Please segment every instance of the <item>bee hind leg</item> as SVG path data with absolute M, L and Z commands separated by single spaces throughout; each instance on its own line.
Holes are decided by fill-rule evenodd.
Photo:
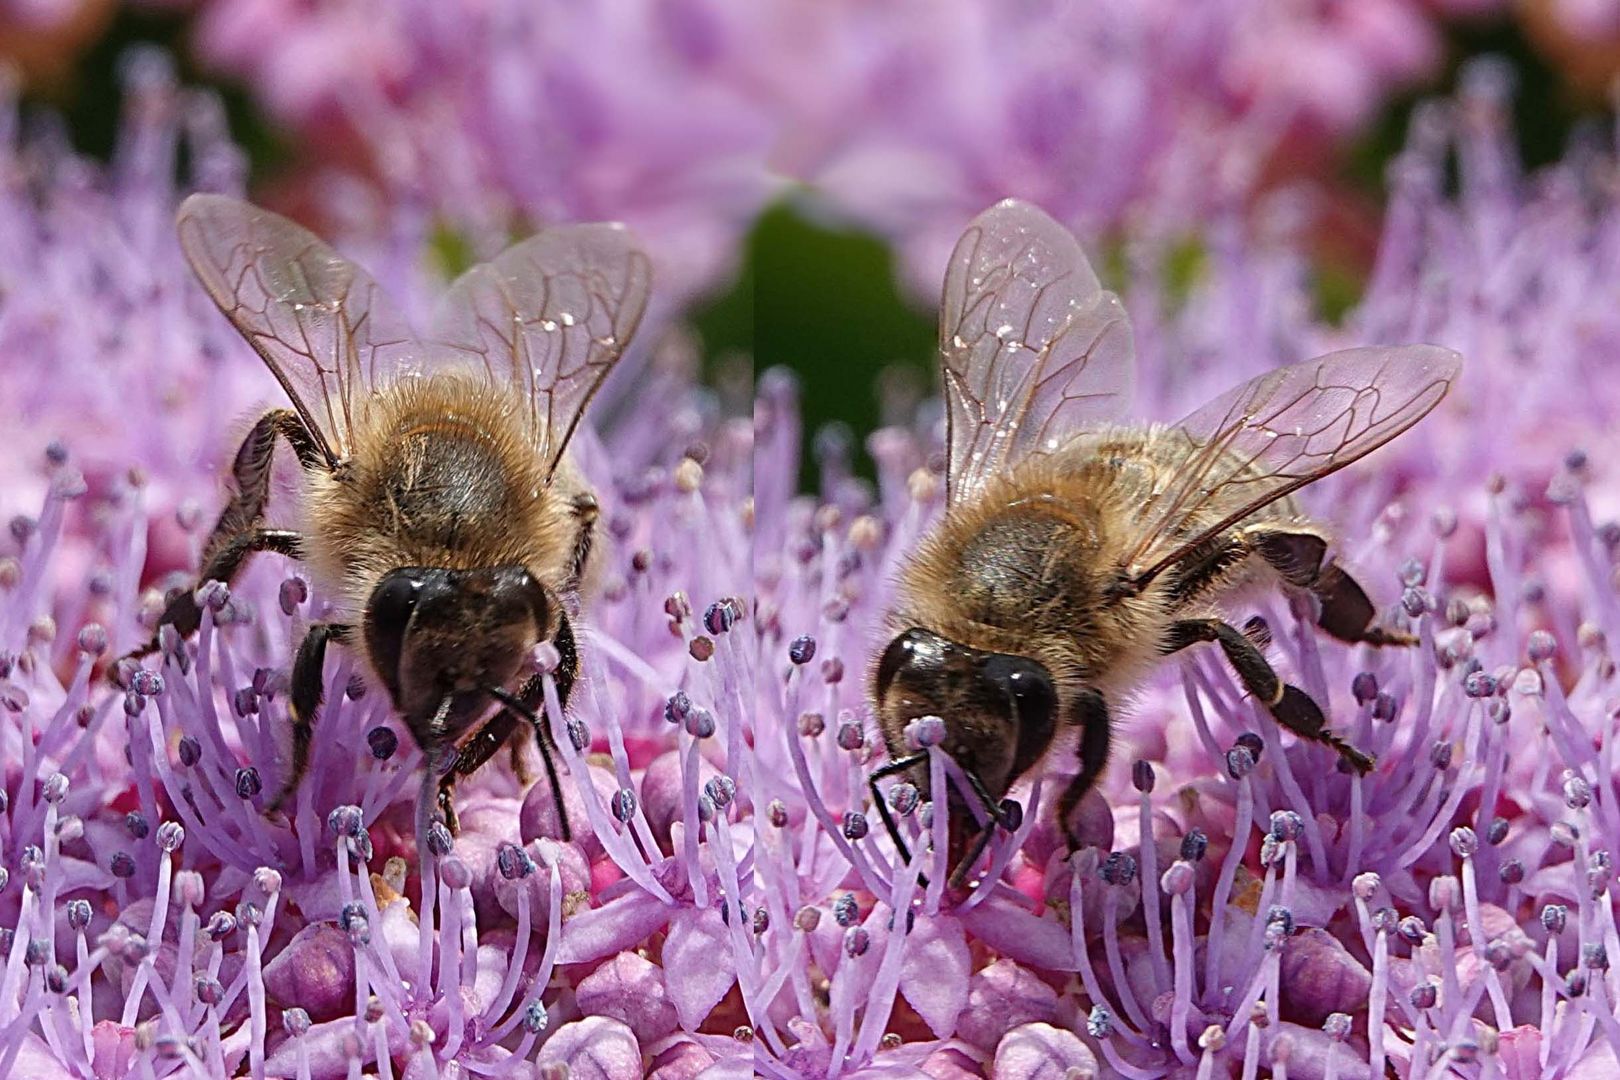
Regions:
M 1372 769 L 1374 760 L 1327 729 L 1325 717 L 1317 703 L 1303 690 L 1283 682 L 1252 640 L 1236 629 L 1216 619 L 1187 619 L 1174 622 L 1162 650 L 1166 655 L 1201 642 L 1218 642 L 1230 664 L 1247 690 L 1264 704 L 1280 724 L 1301 737 L 1332 747 L 1355 769 L 1364 774 Z
M 1076 701 L 1074 715 L 1081 731 L 1078 753 L 1081 763 L 1080 771 L 1069 781 L 1058 802 L 1057 814 L 1071 854 L 1079 850 L 1081 844 L 1071 819 L 1080 801 L 1094 784 L 1106 765 L 1111 744 L 1111 723 L 1106 701 L 1098 691 L 1088 688 L 1081 691 Z
M 1332 636 L 1348 643 L 1363 643 L 1377 646 L 1415 644 L 1417 639 L 1406 633 L 1375 626 L 1376 609 L 1362 587 L 1335 561 L 1325 560 L 1326 540 L 1312 533 L 1266 530 L 1251 532 L 1245 540 L 1288 584 L 1309 590 L 1320 600 L 1319 627 Z
M 1319 627 L 1335 638 L 1352 643 L 1363 643 L 1376 646 L 1416 644 L 1418 639 L 1411 634 L 1373 625 L 1377 609 L 1360 585 L 1336 563 L 1329 562 L 1309 587 L 1320 600 Z

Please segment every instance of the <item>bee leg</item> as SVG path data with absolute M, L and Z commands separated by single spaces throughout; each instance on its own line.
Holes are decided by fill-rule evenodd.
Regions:
M 522 743 L 518 739 L 508 742 L 509 758 L 509 764 L 521 787 L 526 789 L 533 783 L 533 775 L 522 752 Z
M 947 883 L 953 889 L 958 889 L 964 884 L 971 870 L 981 857 L 992 839 L 997 821 L 987 822 L 979 831 L 972 848 L 952 872 Z
M 886 799 L 877 785 L 878 781 L 909 769 L 928 760 L 928 755 L 924 750 L 891 761 L 874 770 L 868 777 L 868 783 L 875 806 L 903 862 L 910 863 L 911 853 L 898 828 Z
M 502 703 L 504 709 L 481 730 L 480 735 L 502 721 L 503 716 L 512 715 L 527 722 L 533 731 L 540 751 L 561 827 L 563 841 L 571 841 L 572 833 L 554 758 L 554 745 L 547 727 L 537 709 L 543 708 L 544 684 L 541 676 L 533 676 L 516 696 L 498 687 L 485 687 L 486 691 Z M 558 686 L 561 703 L 566 705 L 566 687 L 558 669 Z
M 202 566 L 197 582 L 216 580 L 231 583 L 251 553 L 268 550 L 300 559 L 302 550 L 297 534 L 284 530 L 258 528 L 269 496 L 275 442 L 278 435 L 288 441 L 303 468 L 325 467 L 326 461 L 296 412 L 290 409 L 274 409 L 262 415 L 245 436 L 232 463 L 233 496 L 222 511 L 203 548 Z M 189 637 L 200 625 L 200 611 L 190 588 L 170 599 L 157 626 L 173 625 L 182 637 Z M 126 655 L 135 660 L 158 650 L 159 642 L 156 631 L 150 641 Z
M 279 810 L 296 789 L 306 771 L 314 721 L 324 698 L 324 661 L 328 643 L 333 640 L 343 641 L 350 632 L 350 626 L 331 623 L 317 623 L 310 627 L 295 656 L 290 681 L 289 711 L 292 717 L 292 756 L 289 771 L 277 793 L 266 809 L 272 813 Z
M 1080 848 L 1079 838 L 1070 819 L 1083 796 L 1088 792 L 1104 769 L 1109 755 L 1111 739 L 1111 725 L 1106 701 L 1098 690 L 1087 688 L 1081 690 L 1076 698 L 1074 717 L 1081 730 L 1078 753 L 1081 763 L 1080 771 L 1072 778 L 1059 799 L 1057 813 L 1071 854 Z
M 1315 534 L 1277 531 L 1251 531 L 1245 541 L 1290 584 L 1311 591 L 1320 601 L 1319 627 L 1332 636 L 1346 642 L 1379 645 L 1414 645 L 1417 639 L 1409 634 L 1373 626 L 1377 610 L 1360 585 L 1334 561 L 1324 561 L 1327 542 Z
M 447 826 L 453 834 L 459 831 L 459 819 L 454 807 L 454 791 L 458 777 L 470 775 L 493 757 L 503 745 L 507 745 L 521 718 L 509 708 L 503 708 L 458 749 L 452 762 L 439 781 L 439 806 Z
M 237 575 L 249 556 L 259 551 L 268 551 L 296 558 L 302 558 L 302 539 L 296 532 L 282 529 L 250 529 L 222 540 L 210 539 L 211 552 L 198 576 L 199 583 L 214 580 L 230 583 Z M 139 659 L 159 650 L 161 627 L 172 624 L 183 639 L 195 633 L 201 623 L 201 610 L 195 598 L 195 589 L 188 588 L 174 594 L 165 607 L 158 621 L 158 628 L 148 642 L 126 654 L 128 659 Z
M 1300 736 L 1332 747 L 1359 772 L 1366 773 L 1373 767 L 1373 760 L 1329 731 L 1319 706 L 1302 690 L 1282 682 L 1266 658 L 1250 639 L 1234 628 L 1216 619 L 1188 619 L 1174 622 L 1161 652 L 1168 654 L 1201 642 L 1218 642 L 1231 665 L 1248 691 L 1263 702 L 1279 723 Z
M 1415 645 L 1418 639 L 1411 634 L 1372 625 L 1377 614 L 1374 605 L 1361 586 L 1335 562 L 1328 562 L 1309 587 L 1320 600 L 1319 627 L 1335 638 L 1352 643 L 1364 643 L 1376 646 L 1393 645 Z

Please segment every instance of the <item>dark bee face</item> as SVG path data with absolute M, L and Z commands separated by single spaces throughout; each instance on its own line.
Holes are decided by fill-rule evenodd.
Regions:
M 1038 760 L 1052 740 L 1057 716 L 1056 698 L 1050 674 L 1042 664 L 1026 657 L 976 650 L 917 627 L 894 638 L 879 663 L 874 686 L 879 717 L 892 756 L 904 753 L 903 730 L 912 719 L 933 714 L 945 720 L 947 733 L 943 746 L 964 770 L 976 776 L 992 799 L 999 800 L 1018 777 Z M 925 777 L 920 786 L 927 793 Z
M 364 628 L 367 647 L 379 675 L 411 731 L 424 746 L 456 737 L 489 703 L 485 687 L 507 688 L 518 674 L 530 649 L 550 632 L 553 604 L 545 589 L 521 566 L 470 570 L 402 568 L 387 574 L 373 591 L 366 610 Z M 451 706 L 436 725 L 434 720 L 448 697 Z

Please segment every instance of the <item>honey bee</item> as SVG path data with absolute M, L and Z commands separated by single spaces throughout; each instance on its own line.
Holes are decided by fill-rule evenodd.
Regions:
M 204 546 L 199 581 L 232 582 L 252 554 L 270 550 L 302 561 L 334 600 L 331 618 L 308 627 L 290 672 L 291 762 L 267 809 L 273 813 L 293 794 L 307 767 L 313 729 L 323 698 L 323 667 L 329 643 L 359 649 L 427 759 L 417 823 L 425 824 L 434 800 L 454 831 L 453 783 L 485 763 L 523 724 L 535 731 L 566 839 L 569 831 L 543 713 L 544 682 L 528 661 L 536 644 L 550 641 L 560 658 L 554 680 L 564 705 L 577 673 L 578 651 L 569 611 L 590 559 L 598 502 L 566 451 L 584 410 L 631 340 L 647 304 L 651 264 L 621 225 L 585 224 L 548 229 L 465 273 L 447 290 L 428 337 L 417 339 L 366 272 L 305 229 L 278 215 L 227 197 L 197 193 L 176 214 L 180 244 L 203 289 L 274 373 L 293 407 L 271 409 L 253 424 L 231 464 L 232 495 Z M 265 516 L 277 439 L 286 441 L 302 470 L 298 529 L 267 528 Z M 201 611 L 191 589 L 172 595 L 158 621 L 185 637 L 197 630 Z M 132 657 L 157 650 L 158 635 Z
M 1119 297 L 1103 289 L 1073 235 L 1035 206 L 1007 199 L 974 219 L 953 251 L 944 282 L 939 355 L 947 409 L 947 502 L 943 518 L 903 565 L 889 625 L 895 635 L 872 670 L 872 696 L 890 760 L 870 777 L 873 797 L 898 850 L 910 857 L 876 781 L 903 773 L 929 794 L 928 755 L 908 745 L 904 731 L 912 719 L 934 714 L 945 720 L 943 747 L 960 767 L 989 820 L 970 855 L 960 860 L 973 831 L 965 798 L 950 792 L 950 861 L 958 884 L 999 825 L 1014 828 L 1016 809 L 1001 802 L 1014 781 L 1043 763 L 1065 729 L 1076 730 L 1079 766 L 1056 809 L 1071 849 L 1079 845 L 1070 821 L 1077 804 L 1103 771 L 1109 753 L 1112 709 L 1162 658 L 1195 644 L 1217 643 L 1247 690 L 1296 735 L 1333 747 L 1348 765 L 1365 774 L 1375 763 L 1332 731 L 1316 701 L 1278 676 L 1264 655 L 1263 623 L 1244 633 L 1221 618 L 1222 607 L 1250 588 L 1269 586 L 1315 594 L 1319 628 L 1342 641 L 1375 645 L 1411 644 L 1411 636 L 1375 625 L 1375 609 L 1364 590 L 1328 553 L 1329 532 L 1302 514 L 1293 493 L 1367 454 L 1410 427 L 1440 402 L 1461 370 L 1458 354 L 1433 345 L 1349 349 L 1268 372 L 1214 399 L 1175 425 L 1120 426 L 1134 385 L 1133 335 Z

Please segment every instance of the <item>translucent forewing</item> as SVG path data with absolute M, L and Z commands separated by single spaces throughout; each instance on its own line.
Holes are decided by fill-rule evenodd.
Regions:
M 944 284 L 940 328 L 940 360 L 948 411 L 948 498 L 954 503 L 1029 454 L 1054 450 L 1078 429 L 1119 418 L 1128 408 L 1134 382 L 1134 351 L 1129 323 L 1117 295 L 1104 290 L 1072 234 L 1042 211 L 1018 200 L 1006 200 L 981 213 L 968 227 L 951 255 Z
M 373 278 L 306 229 L 278 215 L 225 196 L 195 193 L 180 204 L 176 226 L 182 250 L 208 295 L 270 367 L 331 465 L 348 456 L 357 414 L 376 385 L 397 376 L 419 354 L 406 323 L 392 310 Z
M 1170 430 L 1169 437 L 1186 441 L 1185 466 L 1177 471 L 1170 486 L 1152 498 L 1143 515 L 1144 526 L 1126 561 L 1133 580 L 1142 585 L 1194 548 L 1267 505 L 1355 461 L 1412 426 L 1441 401 L 1461 370 L 1461 356 L 1446 348 L 1430 345 L 1352 348 L 1268 372 L 1211 401 Z M 1209 506 L 1233 507 L 1217 521 L 1193 532 L 1188 526 Z
M 434 323 L 434 341 L 479 359 L 491 377 L 516 385 L 528 403 L 535 444 L 549 469 L 555 469 L 586 405 L 628 345 L 645 311 L 650 287 L 650 262 L 620 225 L 592 224 L 553 228 L 512 247 L 492 261 L 470 269 L 451 286 Z

